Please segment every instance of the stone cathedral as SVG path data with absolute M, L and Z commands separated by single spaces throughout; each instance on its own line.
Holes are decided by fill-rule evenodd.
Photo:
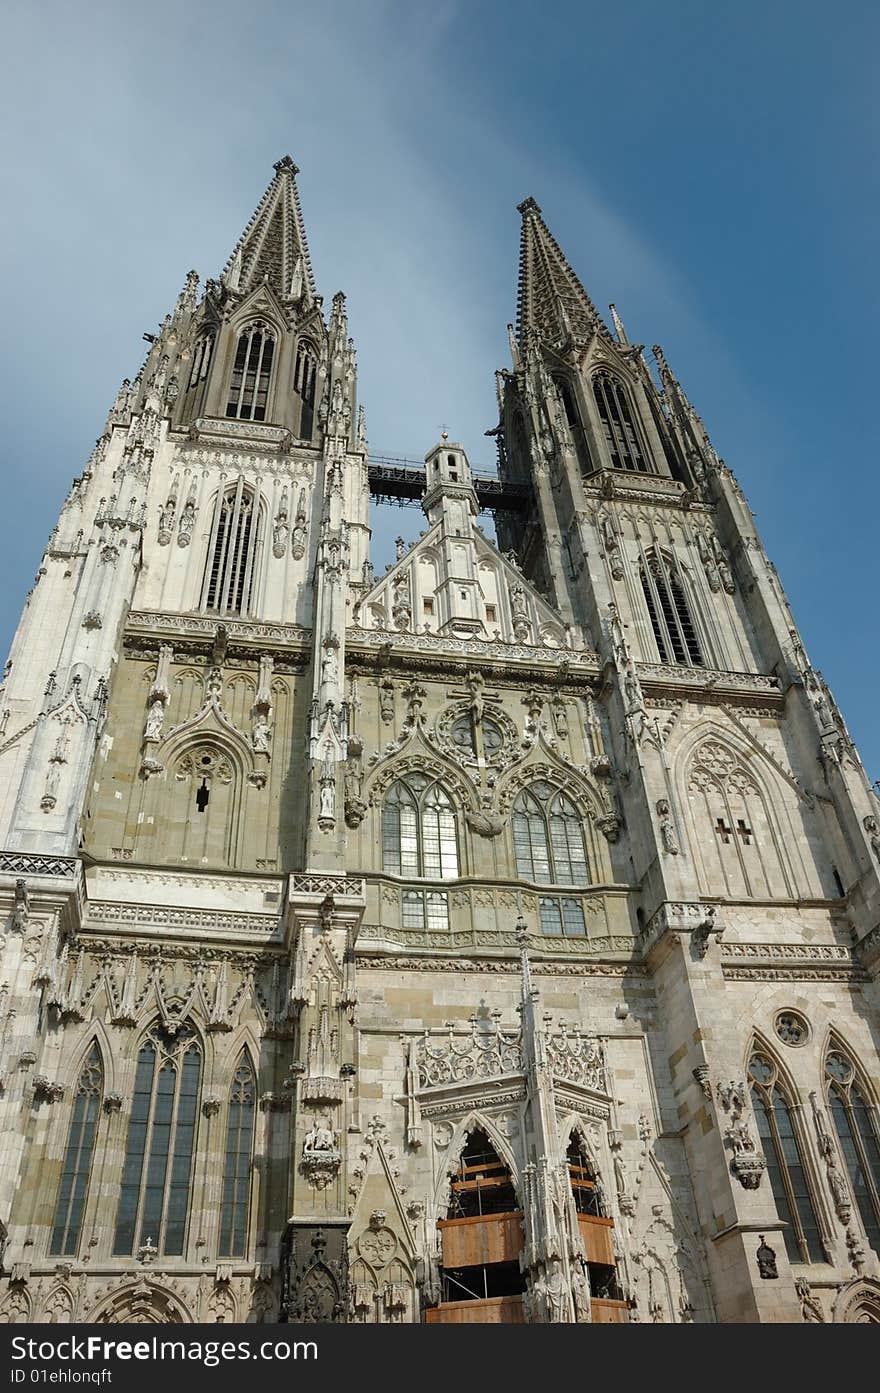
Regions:
M 530 197 L 522 204 L 517 316 L 507 368 L 497 373 L 497 476 L 479 475 L 445 433 L 418 465 L 370 456 L 344 295 L 325 305 L 315 286 L 292 159 L 284 157 L 218 280 L 188 275 L 135 380 L 125 380 L 47 545 L 10 653 L 0 703 L 0 1239 L 0 1321 L 480 1323 L 880 1322 L 880 806 L 829 688 L 810 660 L 742 492 L 660 350 L 631 344 L 614 306 L 607 327 Z M 422 506 L 425 529 L 378 577 L 370 561 L 370 497 Z

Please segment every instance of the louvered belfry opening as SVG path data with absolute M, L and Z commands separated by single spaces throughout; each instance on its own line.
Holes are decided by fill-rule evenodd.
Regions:
M 259 540 L 259 516 L 253 491 L 240 480 L 217 497 L 202 603 L 204 608 L 222 613 L 243 615 L 249 613 L 258 562 Z
M 275 345 L 274 337 L 265 324 L 257 320 L 245 328 L 239 336 L 227 400 L 226 417 L 260 422 L 266 420 L 268 395 Z
M 631 411 L 625 386 L 612 374 L 601 370 L 593 376 L 593 391 L 614 468 L 638 472 L 650 472 Z
M 646 554 L 640 566 L 640 579 L 661 662 L 704 667 L 704 658 L 681 580 L 671 559 L 658 549 L 653 549 Z

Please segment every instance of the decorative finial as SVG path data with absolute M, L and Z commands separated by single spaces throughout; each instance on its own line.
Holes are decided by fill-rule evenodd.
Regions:
M 524 215 L 529 211 L 533 211 L 540 216 L 541 210 L 535 199 L 530 196 L 517 206 L 517 211 Z
M 273 167 L 278 175 L 288 170 L 294 175 L 299 174 L 299 168 L 295 164 L 290 155 L 286 155 L 275 163 Z

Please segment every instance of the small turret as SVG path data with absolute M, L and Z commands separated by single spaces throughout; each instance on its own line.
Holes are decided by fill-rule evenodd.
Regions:
M 445 430 L 440 440 L 425 457 L 426 473 L 426 491 L 421 504 L 430 523 L 434 523 L 445 517 L 447 535 L 469 535 L 470 523 L 480 512 L 473 484 L 472 472 L 464 448 L 459 444 L 448 440 Z

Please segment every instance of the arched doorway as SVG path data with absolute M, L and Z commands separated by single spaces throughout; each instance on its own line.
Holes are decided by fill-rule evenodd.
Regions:
M 523 1246 L 522 1211 L 509 1169 L 483 1130 L 476 1127 L 468 1134 L 452 1179 L 447 1217 L 438 1221 L 441 1241 L 441 1304 L 426 1311 L 427 1323 L 524 1323 L 522 1296 L 526 1284 L 518 1262 Z

